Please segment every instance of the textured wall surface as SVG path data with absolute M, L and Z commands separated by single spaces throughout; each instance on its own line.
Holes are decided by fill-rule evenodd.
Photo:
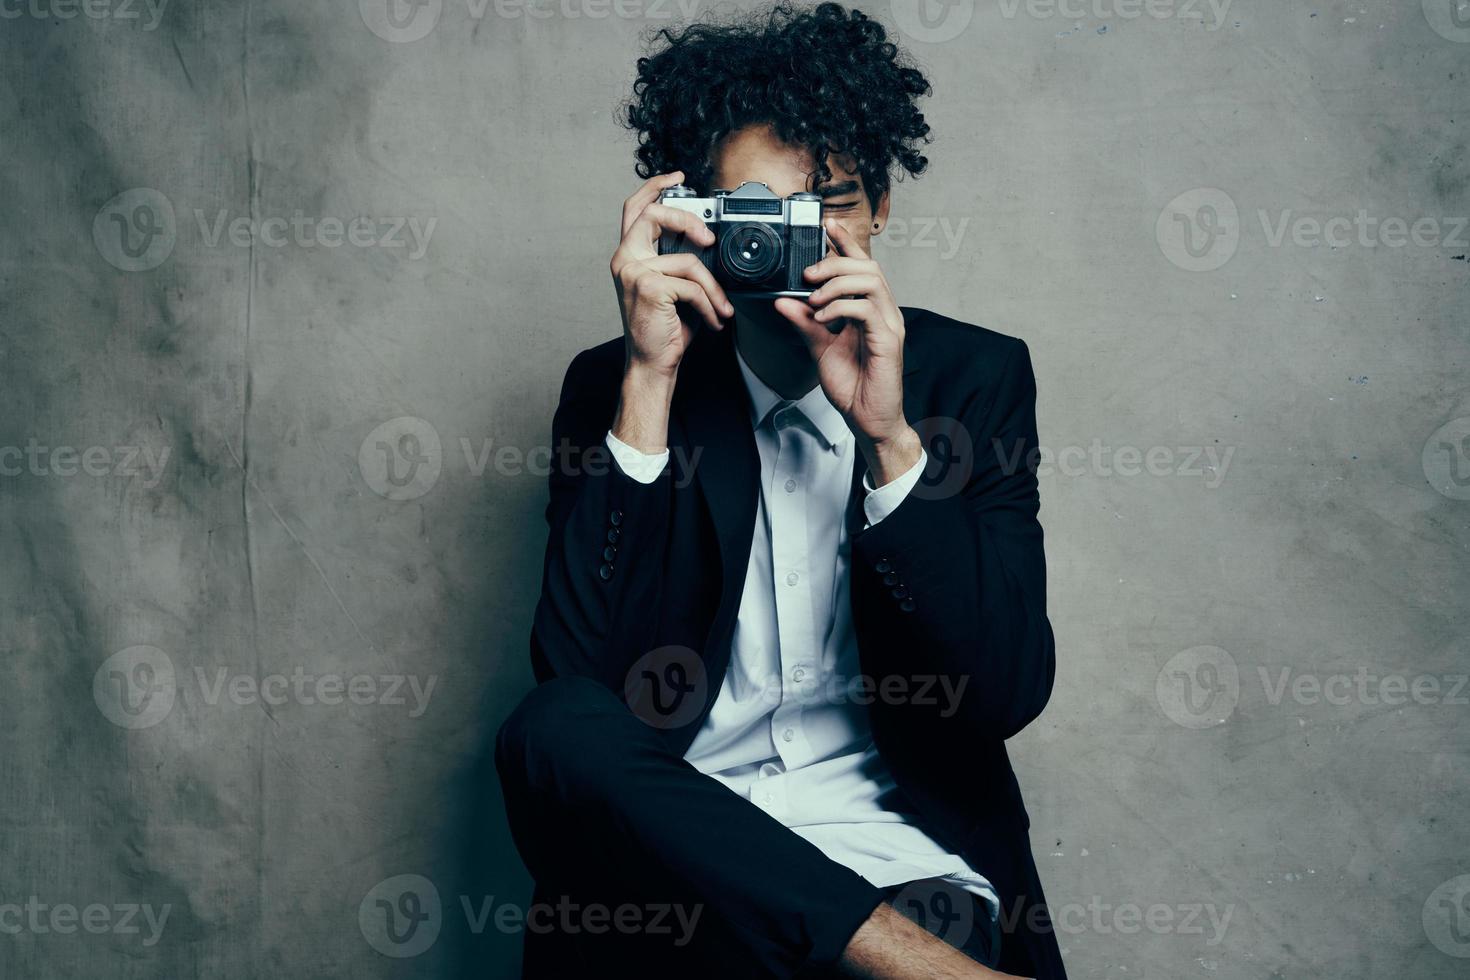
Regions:
M 573 354 L 618 330 L 606 269 L 621 199 L 632 189 L 631 142 L 614 121 L 644 32 L 689 14 L 733 7 L 677 0 L 0 0 L 0 975 L 7 977 L 510 976 L 529 882 L 510 845 L 486 749 L 501 718 L 530 683 L 525 641 L 538 586 L 545 444 L 562 370 Z M 894 221 L 878 253 L 900 298 L 1027 339 L 1040 385 L 1042 491 L 1060 669 L 1049 711 L 1012 744 L 1066 958 L 1077 977 L 1464 977 L 1470 951 L 1470 688 L 1470 296 L 1469 7 L 1455 0 L 1289 3 L 1266 0 L 897 0 L 870 9 L 903 34 L 933 79 L 931 174 L 896 186 Z

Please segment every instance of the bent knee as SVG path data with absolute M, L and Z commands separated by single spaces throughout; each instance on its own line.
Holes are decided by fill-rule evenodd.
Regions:
M 545 779 L 575 768 L 583 768 L 615 742 L 619 722 L 631 718 L 626 708 L 611 690 L 590 678 L 570 676 L 545 682 L 528 693 L 501 726 L 496 743 L 496 765 L 503 781 L 528 784 L 533 787 Z

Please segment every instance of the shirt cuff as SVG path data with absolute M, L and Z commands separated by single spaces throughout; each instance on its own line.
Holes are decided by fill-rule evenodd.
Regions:
M 621 441 L 609 431 L 605 438 L 605 442 L 621 471 L 630 478 L 641 484 L 651 484 L 664 470 L 670 457 L 668 448 L 656 454 L 645 453 Z
M 866 494 L 863 505 L 868 527 L 876 525 L 894 512 L 904 501 L 916 485 L 923 474 L 927 463 L 927 453 L 921 450 L 920 459 L 905 473 L 880 488 L 873 488 L 870 472 L 863 474 L 862 483 Z

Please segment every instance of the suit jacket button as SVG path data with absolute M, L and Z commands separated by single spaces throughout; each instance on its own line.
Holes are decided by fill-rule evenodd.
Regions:
M 891 567 L 887 559 L 880 559 L 874 566 L 876 571 L 881 574 L 889 572 Z
M 912 612 L 915 608 L 915 601 L 911 598 L 904 598 L 899 605 L 900 610 L 906 613 Z
M 606 563 L 601 565 L 598 572 L 599 576 L 603 581 L 607 581 L 612 577 L 613 571 L 612 565 Z
M 883 575 L 882 580 L 885 586 L 893 586 L 897 584 L 898 580 L 898 576 L 896 572 L 889 571 Z
M 613 527 L 607 531 L 606 537 L 609 543 L 615 544 L 620 540 L 621 532 L 619 528 Z
M 613 545 L 607 545 L 601 554 L 606 562 L 612 562 L 616 556 L 617 548 Z
M 615 509 L 610 513 L 609 518 L 610 524 L 616 528 L 622 525 L 624 516 L 622 510 Z
M 906 586 L 899 585 L 894 588 L 891 591 L 893 598 L 901 600 L 907 598 L 909 594 Z

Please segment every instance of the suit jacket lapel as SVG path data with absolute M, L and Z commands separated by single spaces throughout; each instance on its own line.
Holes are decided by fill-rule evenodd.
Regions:
M 681 422 L 689 453 L 699 450 L 693 477 L 706 503 L 718 539 L 722 577 L 720 602 L 707 639 L 706 662 L 710 670 L 710 703 L 720 687 L 728 654 L 729 631 L 737 613 L 751 547 L 759 485 L 759 458 L 749 417 L 748 396 L 734 356 L 732 329 L 719 332 L 702 331 L 697 335 L 680 368 L 680 378 L 672 413 Z

